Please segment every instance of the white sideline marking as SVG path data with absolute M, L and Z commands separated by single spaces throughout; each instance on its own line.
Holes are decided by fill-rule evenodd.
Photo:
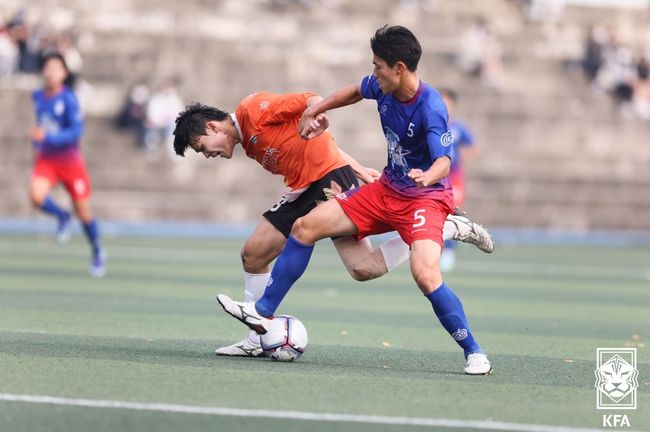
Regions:
M 219 407 L 209 407 L 154 403 L 143 403 L 107 400 L 75 399 L 49 396 L 31 395 L 5 394 L 0 393 L 0 400 L 4 401 L 73 406 L 153 411 L 176 413 L 184 413 L 226 416 L 253 417 L 330 422 L 341 422 L 375 424 L 441 427 L 468 429 L 476 429 L 506 431 L 539 432 L 599 432 L 599 429 L 591 429 L 556 426 L 512 423 L 489 421 L 473 421 L 446 419 L 396 417 L 306 412 L 293 411 L 256 410 Z

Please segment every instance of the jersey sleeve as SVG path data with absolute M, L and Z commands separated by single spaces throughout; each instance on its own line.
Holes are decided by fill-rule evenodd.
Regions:
M 453 137 L 450 131 L 448 130 L 447 115 L 446 111 L 440 110 L 428 110 L 424 117 L 424 118 L 427 129 L 426 135 L 427 145 L 433 160 L 446 156 L 453 160 Z
M 76 98 L 73 94 L 68 93 L 64 99 L 65 105 L 64 123 L 58 131 L 54 133 L 50 132 L 47 133 L 44 140 L 44 144 L 56 147 L 64 147 L 75 143 L 80 140 L 83 130 L 83 120 L 80 108 Z
M 299 118 L 305 110 L 307 106 L 307 100 L 316 94 L 312 93 L 306 92 L 304 93 L 298 93 L 275 95 L 260 101 L 260 108 L 262 111 L 262 123 L 267 124 L 275 124 L 282 123 Z M 265 108 L 264 104 L 269 104 Z
M 376 79 L 373 75 L 368 75 L 362 79 L 360 88 L 362 97 L 366 99 L 378 99 L 382 93 L 379 84 Z

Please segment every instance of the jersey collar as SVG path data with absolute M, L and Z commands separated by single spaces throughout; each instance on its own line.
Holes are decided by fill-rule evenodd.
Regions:
M 240 138 L 240 139 L 243 143 L 244 137 L 242 133 L 240 125 L 234 113 L 231 113 L 230 116 L 233 121 Z

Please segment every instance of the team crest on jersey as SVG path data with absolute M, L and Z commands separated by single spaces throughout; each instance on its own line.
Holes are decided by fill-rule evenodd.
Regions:
M 53 108 L 53 111 L 56 116 L 62 116 L 65 110 L 65 105 L 63 101 L 63 100 L 58 99 L 60 100 L 57 100 Z
M 443 146 L 446 147 L 450 146 L 454 141 L 453 134 L 448 131 L 441 136 L 440 141 Z
M 260 110 L 264 110 L 268 108 L 270 104 L 268 101 L 264 101 L 259 104 Z
M 379 111 L 381 115 L 385 115 L 388 109 L 388 105 L 386 104 L 382 104 L 379 110 Z

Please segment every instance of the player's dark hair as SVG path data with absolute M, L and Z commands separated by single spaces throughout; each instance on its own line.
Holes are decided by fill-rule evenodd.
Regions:
M 457 92 L 449 88 L 443 87 L 444 88 L 439 88 L 438 90 L 441 95 L 441 96 L 449 98 L 449 99 L 455 103 L 457 103 L 458 99 L 458 95 Z
M 206 135 L 206 126 L 209 121 L 221 121 L 226 119 L 229 114 L 216 108 L 196 102 L 187 106 L 186 109 L 179 114 L 175 121 L 176 125 L 173 135 L 175 136 L 173 145 L 177 155 L 183 156 L 187 148 L 198 140 L 201 135 Z
M 56 51 L 47 51 L 40 57 L 40 70 L 42 71 L 50 60 L 55 59 L 59 60 L 62 64 L 67 72 L 69 73 L 68 67 L 64 57 L 60 52 Z
M 422 50 L 418 40 L 410 30 L 401 26 L 388 26 L 387 25 L 378 29 L 370 41 L 372 50 L 375 55 L 385 61 L 391 67 L 395 65 L 398 61 L 402 61 L 406 66 L 409 71 L 416 71 L 422 52 Z

